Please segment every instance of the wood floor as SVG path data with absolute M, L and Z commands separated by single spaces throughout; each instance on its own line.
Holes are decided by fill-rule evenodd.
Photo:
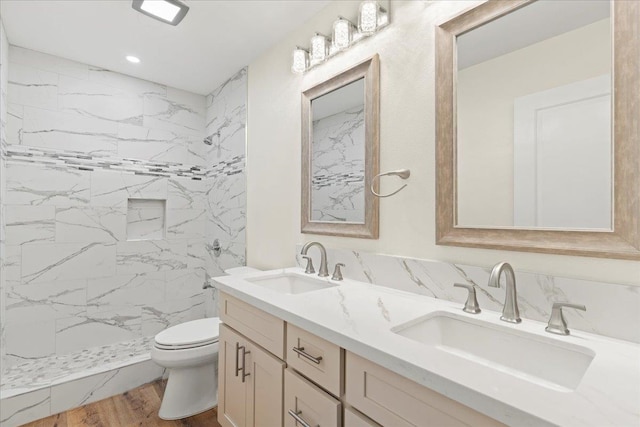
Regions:
M 215 409 L 182 420 L 170 421 L 161 420 L 157 415 L 160 406 L 163 393 L 163 384 L 159 381 L 145 385 L 121 395 L 116 396 L 24 425 L 23 427 L 78 427 L 82 426 L 97 427 L 131 427 L 135 426 L 154 427 L 221 427 L 217 421 L 217 414 Z

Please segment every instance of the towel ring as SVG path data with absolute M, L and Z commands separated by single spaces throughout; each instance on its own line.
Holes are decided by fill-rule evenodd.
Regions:
M 374 189 L 375 180 L 380 177 L 385 176 L 397 176 L 404 180 L 410 177 L 410 169 L 401 169 L 399 170 L 391 171 L 379 174 L 374 177 L 371 184 L 370 189 L 371 193 L 377 197 L 382 198 L 393 196 L 399 192 L 407 186 L 407 184 L 405 184 L 397 190 L 391 193 L 384 195 L 378 194 Z

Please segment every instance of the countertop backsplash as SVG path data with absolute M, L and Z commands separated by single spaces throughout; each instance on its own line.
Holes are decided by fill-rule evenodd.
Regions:
M 563 311 L 570 328 L 610 337 L 640 343 L 640 287 L 576 279 L 519 271 L 517 265 L 513 265 L 516 275 L 518 303 L 521 317 L 542 322 L 548 321 L 553 302 L 559 301 L 584 304 L 588 311 L 568 310 Z M 492 288 L 487 285 L 492 268 L 370 253 L 341 249 L 326 248 L 330 271 L 337 262 L 344 262 L 343 274 L 347 278 L 460 303 L 462 309 L 468 290 L 453 287 L 453 283 L 470 283 L 475 286 L 480 308 L 501 313 L 505 296 L 504 284 L 499 288 Z M 304 260 L 299 256 L 301 245 L 296 245 L 296 263 L 303 268 Z M 319 251 L 309 250 L 315 265 L 319 265 Z

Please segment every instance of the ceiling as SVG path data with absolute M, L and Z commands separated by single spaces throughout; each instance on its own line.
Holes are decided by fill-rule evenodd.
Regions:
M 280 39 L 309 19 L 327 4 L 329 0 L 196 0 L 184 1 L 191 8 L 183 21 L 176 27 L 155 20 L 136 11 L 131 6 L 131 0 L 1 0 L 0 11 L 10 44 L 51 54 L 201 94 L 208 94 L 234 73 L 251 62 Z M 125 55 L 136 55 L 142 60 L 138 65 L 125 61 Z

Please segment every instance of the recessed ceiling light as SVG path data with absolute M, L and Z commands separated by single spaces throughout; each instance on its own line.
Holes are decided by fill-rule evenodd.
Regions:
M 140 59 L 138 57 L 130 55 L 127 55 L 126 57 L 127 61 L 131 62 L 132 63 L 140 63 Z
M 133 0 L 132 7 L 142 13 L 153 18 L 172 25 L 177 25 L 184 17 L 188 11 L 189 7 L 177 0 Z

